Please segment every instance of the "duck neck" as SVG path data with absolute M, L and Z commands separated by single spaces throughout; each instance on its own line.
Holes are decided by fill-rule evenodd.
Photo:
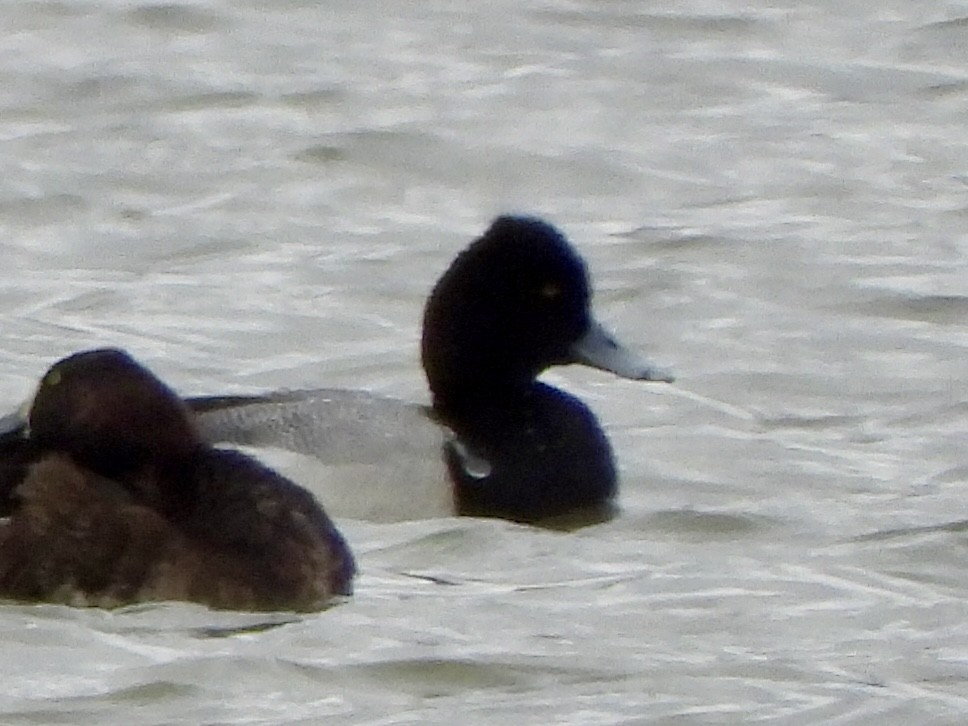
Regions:
M 117 478 L 138 501 L 167 516 L 188 509 L 194 500 L 196 493 L 193 475 L 195 456 L 195 451 L 164 459 L 148 459 L 136 468 L 120 473 Z
M 475 381 L 461 380 L 459 385 L 447 387 L 438 385 L 432 388 L 433 409 L 438 418 L 459 432 L 463 432 L 467 425 L 487 417 L 488 412 L 519 410 L 534 392 L 537 385 L 531 378 L 512 383 L 481 380 Z

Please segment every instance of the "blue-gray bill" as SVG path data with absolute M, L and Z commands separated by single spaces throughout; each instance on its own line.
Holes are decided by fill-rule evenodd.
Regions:
M 609 372 L 628 379 L 662 382 L 674 382 L 674 376 L 670 371 L 658 366 L 634 353 L 620 344 L 596 321 L 592 322 L 586 334 L 572 345 L 571 352 L 574 357 L 574 362 Z

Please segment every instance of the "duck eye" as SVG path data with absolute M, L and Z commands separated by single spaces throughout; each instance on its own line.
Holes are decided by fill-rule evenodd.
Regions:
M 561 296 L 562 289 L 556 282 L 546 282 L 540 289 L 539 293 L 542 298 L 551 301 L 555 300 Z

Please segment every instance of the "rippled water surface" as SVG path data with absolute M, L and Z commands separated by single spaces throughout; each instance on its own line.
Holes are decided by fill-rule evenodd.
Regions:
M 627 343 L 676 368 L 675 387 L 643 385 L 571 368 L 547 377 L 590 402 L 612 439 L 622 470 L 621 515 L 570 534 L 477 519 L 435 519 L 388 525 L 341 520 L 363 568 L 352 600 L 305 617 L 212 612 L 183 604 L 108 611 L 10 605 L 0 608 L 0 721 L 6 724 L 327 723 L 962 723 L 968 708 L 968 235 L 968 3 L 954 0 L 799 2 L 563 0 L 474 3 L 226 2 L 160 3 L 4 2 L 0 23 L 0 405 L 15 407 L 54 358 L 104 343 L 128 348 L 184 393 L 245 392 L 281 387 L 342 386 L 426 401 L 416 350 L 423 297 L 450 259 L 500 211 L 532 211 L 560 224 L 590 262 L 599 314 Z

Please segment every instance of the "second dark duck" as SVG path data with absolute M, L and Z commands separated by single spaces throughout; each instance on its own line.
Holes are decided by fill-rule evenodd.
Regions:
M 548 367 L 575 363 L 605 370 L 626 378 L 649 381 L 672 381 L 672 375 L 635 356 L 615 341 L 592 316 L 590 281 L 582 259 L 556 227 L 533 217 L 503 216 L 458 256 L 436 284 L 426 304 L 421 348 L 422 361 L 433 399 L 430 408 L 360 392 L 320 389 L 251 396 L 188 398 L 207 440 L 285 449 L 311 455 L 350 474 L 345 484 L 330 485 L 318 496 L 336 515 L 378 520 L 406 519 L 457 513 L 535 522 L 585 509 L 608 507 L 617 489 L 617 475 L 611 447 L 594 414 L 576 397 L 535 379 Z M 437 473 L 410 464 L 443 465 Z M 375 477 L 372 466 L 385 465 Z

